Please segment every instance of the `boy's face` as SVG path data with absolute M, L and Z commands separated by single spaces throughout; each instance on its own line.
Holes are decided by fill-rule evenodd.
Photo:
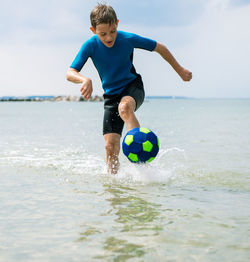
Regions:
M 99 39 L 103 44 L 109 48 L 113 47 L 117 34 L 117 32 L 118 20 L 117 23 L 109 24 L 101 24 L 97 25 L 95 29 L 92 27 L 90 27 L 91 30 L 95 35 L 96 33 Z

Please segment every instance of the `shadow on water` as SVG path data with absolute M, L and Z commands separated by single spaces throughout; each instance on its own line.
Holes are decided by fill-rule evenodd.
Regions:
M 94 259 L 112 259 L 112 261 L 126 261 L 132 258 L 142 258 L 146 253 L 151 248 L 143 243 L 151 242 L 152 238 L 158 235 L 163 228 L 161 225 L 161 215 L 159 210 L 158 210 L 161 205 L 155 204 L 142 198 L 138 191 L 132 188 L 113 184 L 105 184 L 104 187 L 105 195 L 108 194 L 106 200 L 111 208 L 105 213 L 100 216 L 105 216 L 105 220 L 109 220 L 108 226 L 102 225 L 106 230 L 99 230 L 94 227 L 90 228 L 85 231 L 80 233 L 80 238 L 76 241 L 89 241 L 88 237 L 94 234 L 99 235 L 97 239 L 103 239 L 102 244 L 101 252 L 95 255 Z M 150 241 L 146 240 L 150 237 Z

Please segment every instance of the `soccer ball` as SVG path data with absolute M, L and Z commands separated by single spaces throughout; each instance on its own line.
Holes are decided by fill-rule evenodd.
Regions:
M 146 128 L 135 128 L 131 130 L 125 135 L 125 136 L 123 140 L 122 145 L 123 152 L 128 159 L 132 162 L 134 163 L 138 163 L 151 162 L 156 156 L 159 150 L 159 140 L 157 136 L 150 130 Z

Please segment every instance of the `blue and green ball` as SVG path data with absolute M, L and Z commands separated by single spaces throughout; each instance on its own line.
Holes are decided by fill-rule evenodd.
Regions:
M 125 136 L 123 140 L 122 145 L 123 152 L 125 155 L 131 162 L 136 163 L 141 163 L 150 162 L 155 159 L 156 155 L 158 154 L 159 148 L 159 140 L 157 136 L 151 130 L 141 127 L 143 128 L 135 128 L 129 131 Z

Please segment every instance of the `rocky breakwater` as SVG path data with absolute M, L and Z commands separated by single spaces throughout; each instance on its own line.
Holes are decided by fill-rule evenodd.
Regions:
M 96 102 L 103 101 L 103 97 L 101 96 L 97 96 L 97 95 L 92 97 L 88 100 L 85 99 L 81 96 L 30 96 L 24 97 L 18 96 L 20 97 L 12 96 L 8 96 L 0 97 L 0 102 L 43 102 L 47 101 L 54 102 L 61 102 L 59 101 L 66 102 L 82 102 L 87 101 Z

